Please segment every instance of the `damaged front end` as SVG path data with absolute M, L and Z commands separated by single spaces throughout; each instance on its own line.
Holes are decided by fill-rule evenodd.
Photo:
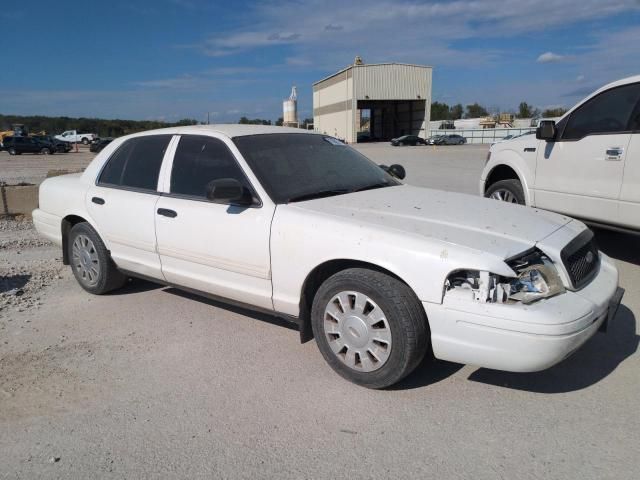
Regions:
M 506 264 L 513 270 L 515 276 L 509 277 L 492 273 L 487 271 L 469 270 L 458 270 L 450 274 L 445 283 L 444 294 L 453 290 L 462 292 L 468 291 L 470 298 L 481 303 L 509 303 L 520 302 L 524 304 L 528 304 L 544 298 L 548 298 L 565 292 L 565 287 L 559 274 L 553 262 L 542 252 L 535 248 L 516 257 L 506 260 Z

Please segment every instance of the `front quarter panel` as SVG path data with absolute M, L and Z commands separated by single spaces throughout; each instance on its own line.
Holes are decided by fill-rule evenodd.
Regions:
M 435 238 L 372 225 L 297 207 L 293 205 L 278 205 L 272 224 L 271 245 L 273 293 L 274 310 L 298 317 L 302 290 L 306 277 L 318 266 L 331 260 L 349 260 L 369 263 L 393 273 L 411 287 L 421 301 L 438 303 L 442 301 L 444 282 L 451 271 L 467 268 L 492 271 L 507 276 L 514 274 L 503 260 L 494 255 L 451 243 Z
M 525 196 L 526 205 L 531 206 L 535 206 L 535 201 L 533 188 L 535 175 L 536 163 L 536 151 L 539 147 L 539 140 L 533 139 L 525 142 L 521 141 L 508 141 L 501 144 L 494 145 L 491 149 L 491 157 L 485 166 L 482 172 L 480 182 L 480 193 L 483 197 L 486 189 L 486 182 L 491 173 L 496 167 L 503 166 L 509 167 L 516 173 L 522 184 Z

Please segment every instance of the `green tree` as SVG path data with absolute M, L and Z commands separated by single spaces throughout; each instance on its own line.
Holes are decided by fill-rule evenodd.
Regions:
M 277 126 L 283 126 L 283 117 L 279 117 L 276 121 L 275 124 Z
M 446 103 L 434 102 L 431 105 L 431 120 L 437 121 L 438 120 L 449 120 L 449 107 Z
M 457 120 L 462 118 L 463 116 L 464 110 L 463 105 L 459 103 L 450 107 L 449 115 L 449 119 L 452 120 Z
M 526 102 L 520 102 L 518 109 L 517 118 L 534 118 L 538 116 L 540 112 L 539 110 L 530 105 Z
M 471 104 L 466 106 L 466 113 L 465 118 L 476 118 L 488 116 L 488 112 L 485 107 L 482 106 L 477 103 Z
M 558 107 L 554 108 L 550 108 L 546 109 L 542 112 L 542 117 L 547 118 L 559 117 L 563 115 L 567 112 L 567 109 L 566 109 L 562 107 Z

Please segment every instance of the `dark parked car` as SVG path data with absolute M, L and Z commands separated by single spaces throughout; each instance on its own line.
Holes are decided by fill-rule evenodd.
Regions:
M 57 152 L 66 153 L 70 152 L 72 149 L 72 144 L 55 138 L 53 136 L 45 135 L 40 135 L 36 136 L 31 137 L 45 143 L 51 143 L 55 148 Z
M 422 138 L 415 135 L 405 135 L 400 137 L 392 139 L 390 144 L 393 146 L 400 146 L 409 145 L 413 146 L 420 145 L 426 145 L 426 140 Z
M 90 151 L 96 153 L 100 152 L 106 146 L 113 141 L 113 138 L 100 138 L 91 143 L 90 147 Z
M 5 137 L 3 141 L 3 146 L 4 150 L 8 151 L 10 155 L 19 155 L 23 153 L 53 154 L 56 150 L 54 145 L 49 142 L 44 142 L 31 137 L 9 136 L 11 137 Z
M 450 134 L 452 135 L 447 135 L 443 136 L 440 143 L 438 144 L 451 145 L 461 145 L 467 143 L 466 138 L 465 138 L 460 135 L 454 134 Z
M 357 135 L 357 143 L 361 143 L 374 142 L 379 140 L 371 134 L 371 133 L 367 131 L 362 131 L 364 132 L 358 132 Z

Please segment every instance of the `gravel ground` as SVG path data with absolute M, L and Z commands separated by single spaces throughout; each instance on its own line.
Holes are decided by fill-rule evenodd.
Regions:
M 47 155 L 25 154 L 12 156 L 2 150 L 0 153 L 0 182 L 5 182 L 12 185 L 20 183 L 39 184 L 46 178 L 47 174 L 50 170 L 59 170 L 78 171 L 84 169 L 91 161 L 94 158 L 95 154 L 89 151 L 88 147 L 79 145 L 78 152 L 62 153 L 57 153 L 53 155 Z
M 0 221 L 0 478 L 338 478 L 565 479 L 633 479 L 640 470 L 640 424 L 636 410 L 640 392 L 637 318 L 640 314 L 640 255 L 637 237 L 609 232 L 595 232 L 602 249 L 616 259 L 627 294 L 608 334 L 598 334 L 572 357 L 543 373 L 511 374 L 442 362 L 426 363 L 397 387 L 386 391 L 369 391 L 340 379 L 323 361 L 313 341 L 301 346 L 297 331 L 278 319 L 230 307 L 146 282 L 133 281 L 118 293 L 99 297 L 87 295 L 76 283 L 68 268 L 61 266 L 59 250 L 39 239 L 26 219 Z M 487 147 L 392 148 L 378 144 L 358 147 L 380 163 L 402 163 L 408 170 L 407 182 L 474 193 Z

